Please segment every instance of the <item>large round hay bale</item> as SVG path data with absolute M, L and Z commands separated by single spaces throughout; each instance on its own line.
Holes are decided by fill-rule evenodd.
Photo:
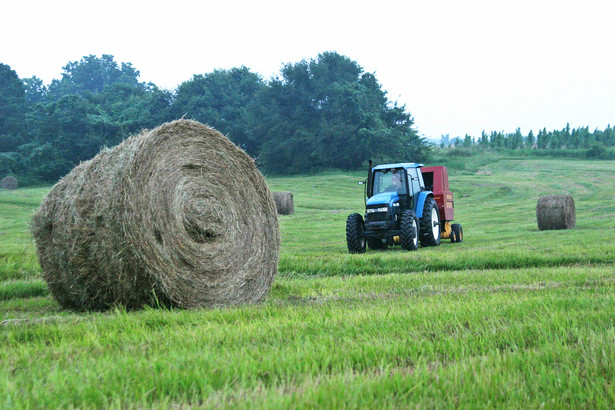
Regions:
M 18 188 L 18 182 L 16 178 L 12 176 L 5 176 L 0 182 L 0 188 L 9 190 L 13 190 Z
M 536 209 L 536 215 L 539 230 L 546 230 L 569 229 L 574 228 L 576 221 L 576 212 L 573 197 L 569 194 L 553 195 L 543 196 L 539 198 Z
M 285 215 L 294 214 L 294 207 L 293 196 L 292 192 L 288 191 L 280 191 L 278 192 L 273 192 L 273 197 L 277 210 L 278 214 Z
M 53 187 L 32 220 L 32 229 L 43 274 L 54 297 L 65 307 L 78 310 L 101 310 L 120 304 L 130 309 L 149 304 L 189 308 L 222 306 L 261 301 L 268 293 L 277 270 L 280 241 L 275 205 L 264 179 L 251 158 L 220 133 L 195 121 L 178 120 L 132 137 L 110 150 L 104 150 L 91 160 L 79 165 Z

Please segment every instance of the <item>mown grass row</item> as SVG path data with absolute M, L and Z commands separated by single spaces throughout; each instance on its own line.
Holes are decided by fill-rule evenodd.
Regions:
M 34 245 L 29 232 L 29 223 L 34 210 L 38 208 L 44 196 L 49 190 L 48 188 L 29 188 L 12 191 L 0 190 L 0 281 L 12 279 L 19 279 L 40 277 L 40 268 L 35 255 Z
M 479 404 L 520 406 L 561 405 L 609 406 L 615 404 L 612 389 L 615 356 L 614 279 L 610 269 L 579 267 L 547 270 L 442 272 L 430 274 L 279 279 L 266 305 L 206 311 L 182 311 L 148 310 L 132 313 L 117 310 L 104 314 L 77 315 L 59 311 L 42 318 L 27 316 L 2 322 L 0 364 L 0 398 L 3 406 L 70 407 L 181 404 L 227 404 L 265 406 L 381 406 Z

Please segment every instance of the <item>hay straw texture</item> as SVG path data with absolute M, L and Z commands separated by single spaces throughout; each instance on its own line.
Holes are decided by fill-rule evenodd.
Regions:
M 5 176 L 0 182 L 0 188 L 2 189 L 13 190 L 18 188 L 18 182 L 16 178 L 12 176 Z
M 288 191 L 281 191 L 277 192 L 273 192 L 273 197 L 277 210 L 278 214 L 285 215 L 289 215 L 294 213 L 294 207 L 293 196 L 292 192 Z
M 32 229 L 43 274 L 53 295 L 63 307 L 79 310 L 102 310 L 119 303 L 130 309 L 159 304 L 183 308 L 212 307 L 259 302 L 266 297 L 277 270 L 280 241 L 275 204 L 264 180 L 251 158 L 220 133 L 195 121 L 178 120 L 130 138 L 111 150 L 104 150 L 91 160 L 79 165 L 53 187 L 32 220 Z
M 570 229 L 574 228 L 576 221 L 576 212 L 573 197 L 569 194 L 555 195 L 543 196 L 539 198 L 536 209 L 536 215 L 539 230 L 547 230 Z

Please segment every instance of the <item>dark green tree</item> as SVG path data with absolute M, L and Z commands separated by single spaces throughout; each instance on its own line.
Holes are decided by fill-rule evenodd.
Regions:
M 252 155 L 257 155 L 260 144 L 253 129 L 259 121 L 254 115 L 257 94 L 266 86 L 260 76 L 252 72 L 247 67 L 241 67 L 228 70 L 215 70 L 211 73 L 202 75 L 194 75 L 192 79 L 183 83 L 178 87 L 171 110 L 172 114 L 177 118 L 184 117 L 194 119 L 209 125 L 226 135 L 234 142 Z
M 549 145 L 550 141 L 549 135 L 546 130 L 546 128 L 543 128 L 543 129 L 539 131 L 537 138 L 537 147 L 540 149 L 546 149 Z
M 101 113 L 91 119 L 102 128 L 104 132 L 100 135 L 105 138 L 105 144 L 114 145 L 127 136 L 136 133 L 145 128 L 153 128 L 162 123 L 171 120 L 170 107 L 172 100 L 171 92 L 160 89 L 153 84 L 135 86 L 127 83 L 115 83 L 104 88 L 103 92 L 89 96 L 88 100 L 100 109 Z
M 508 147 L 512 149 L 518 149 L 522 147 L 523 143 L 523 137 L 520 128 L 517 128 L 514 133 L 509 136 L 510 143 L 509 141 Z
M 38 105 L 36 114 L 32 118 L 32 124 L 37 130 L 36 141 L 23 147 L 25 157 L 29 158 L 28 166 L 32 173 L 43 180 L 51 181 L 63 175 L 80 162 L 90 158 L 96 154 L 105 143 L 105 138 L 113 134 L 113 130 L 109 128 L 109 124 L 103 120 L 106 116 L 99 108 L 78 95 L 65 95 L 56 102 Z
M 47 88 L 41 79 L 35 76 L 23 79 L 27 104 L 31 106 L 35 104 L 46 102 L 47 94 Z
M 492 131 L 490 135 L 490 144 L 491 148 L 499 149 L 504 147 L 504 136 L 502 132 L 498 132 Z
M 53 80 L 49 87 L 49 96 L 52 100 L 56 101 L 64 95 L 75 94 L 83 96 L 90 94 L 99 93 L 103 91 L 105 87 L 118 83 L 128 84 L 137 87 L 145 86 L 138 81 L 140 73 L 129 63 L 122 63 L 120 67 L 115 61 L 113 56 L 105 54 L 100 58 L 93 55 L 85 56 L 79 61 L 70 62 L 63 68 L 62 79 L 58 80 Z
M 369 158 L 378 162 L 391 161 L 422 161 L 428 149 L 424 140 L 418 136 L 413 127 L 413 120 L 404 107 L 390 102 L 373 74 L 364 72 L 363 68 L 349 58 L 333 52 L 328 52 L 319 55 L 316 59 L 286 65 L 282 68 L 280 76 L 270 81 L 269 86 L 260 93 L 256 113 L 260 125 L 254 128 L 261 140 L 266 141 L 262 146 L 258 159 L 269 170 L 277 172 L 300 172 L 333 167 L 348 169 L 360 167 Z
M 484 129 L 481 133 L 481 136 L 479 140 L 479 145 L 484 148 L 487 148 L 489 145 L 489 136 L 485 133 Z
M 532 149 L 536 141 L 534 134 L 532 130 L 530 130 L 527 136 L 526 141 L 527 148 L 528 148 Z
M 54 80 L 48 90 L 37 77 L 24 80 L 29 110 L 26 116 L 27 138 L 19 148 L 20 155 L 27 163 L 27 167 L 36 177 L 46 180 L 52 180 L 64 174 L 81 161 L 90 158 L 98 152 L 102 146 L 113 146 L 124 138 L 145 128 L 152 128 L 171 119 L 170 112 L 172 93 L 138 81 L 139 73 L 130 63 L 117 64 L 110 55 L 104 55 L 100 58 L 90 55 L 77 62 L 67 63 L 61 80 Z
M 24 87 L 16 72 L 7 65 L 0 63 L 0 136 L 14 136 L 22 134 L 24 128 L 24 124 L 26 105 L 26 97 Z

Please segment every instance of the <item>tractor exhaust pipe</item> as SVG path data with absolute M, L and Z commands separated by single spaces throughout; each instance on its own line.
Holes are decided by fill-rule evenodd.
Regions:
M 368 169 L 367 186 L 366 193 L 368 198 L 372 196 L 371 194 L 372 186 L 372 162 L 371 158 L 368 162 Z

